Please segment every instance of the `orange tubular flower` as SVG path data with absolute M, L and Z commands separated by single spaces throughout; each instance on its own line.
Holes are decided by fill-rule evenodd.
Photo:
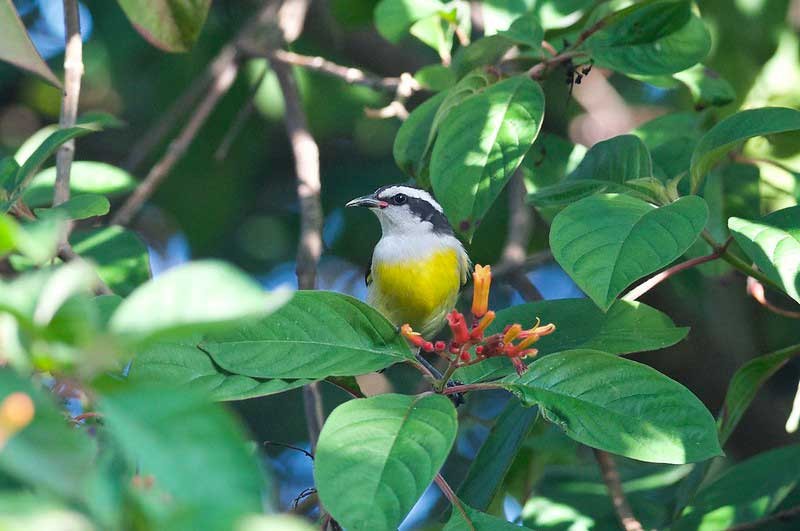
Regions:
M 400 329 L 401 335 L 407 339 L 411 344 L 418 348 L 422 348 L 426 342 L 424 338 L 418 333 L 413 331 L 409 324 L 403 324 Z
M 474 270 L 473 277 L 474 285 L 473 292 L 472 313 L 477 319 L 482 317 L 488 312 L 488 300 L 491 282 L 491 266 L 486 266 L 476 265 Z
M 496 315 L 495 312 L 490 310 L 486 312 L 484 316 L 480 320 L 477 326 L 472 330 L 471 335 L 471 339 L 479 341 L 483 338 L 483 335 L 486 329 L 494 320 Z
M 504 333 L 503 338 L 504 343 L 508 344 L 519 336 L 522 332 L 522 328 L 520 324 L 514 324 L 509 326 Z
M 470 335 L 464 315 L 456 310 L 452 310 L 447 316 L 446 318 L 451 329 L 454 341 L 459 344 L 466 344 L 470 339 Z

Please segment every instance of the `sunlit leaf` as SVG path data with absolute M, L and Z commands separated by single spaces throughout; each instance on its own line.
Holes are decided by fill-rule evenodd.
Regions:
M 444 9 L 445 5 L 438 0 L 381 0 L 375 8 L 374 19 L 376 29 L 383 37 L 392 42 L 397 42 L 405 36 L 412 25 L 417 21 L 436 14 Z
M 146 247 L 136 234 L 119 226 L 111 226 L 87 231 L 74 232 L 70 238 L 73 249 L 79 255 L 92 261 L 97 265 L 99 275 L 109 288 L 117 294 L 125 296 L 132 292 L 135 288 L 149 279 L 150 275 L 149 255 Z
M 110 206 L 108 199 L 101 195 L 93 194 L 83 194 L 74 196 L 56 207 L 48 208 L 38 208 L 34 210 L 35 214 L 40 217 L 45 217 L 54 215 L 73 220 L 80 220 L 107 214 L 109 212 Z
M 539 406 L 544 417 L 558 426 L 570 437 L 589 446 L 643 461 L 676 464 L 701 461 L 721 454 L 714 418 L 702 403 L 685 387 L 646 365 L 595 350 L 572 350 L 536 359 L 524 375 L 505 378 L 504 385 L 525 403 Z
M 695 240 L 707 221 L 708 211 L 704 201 L 696 196 L 684 197 L 669 205 L 657 208 L 641 200 L 626 196 L 609 194 L 589 197 L 569 206 L 557 215 L 551 227 L 550 242 L 554 257 L 581 289 L 605 312 L 619 294 L 633 282 L 669 264 L 684 253 Z
M 3 35 L 3 44 L 0 48 L 0 61 L 8 62 L 20 68 L 24 69 L 37 75 L 56 87 L 61 87 L 61 83 L 40 55 L 31 41 L 25 28 L 17 13 L 12 0 L 0 0 L 0 35 Z
M 342 526 L 351 530 L 379 531 L 396 529 L 430 483 L 443 464 L 455 440 L 457 429 L 456 411 L 451 401 L 444 396 L 431 394 L 414 396 L 384 394 L 375 397 L 348 401 L 336 408 L 327 419 L 320 435 L 314 465 L 314 476 L 321 502 Z M 342 496 L 342 484 L 348 485 L 348 496 Z
M 346 376 L 363 374 L 381 369 L 414 357 L 405 340 L 385 317 L 369 306 L 349 296 L 326 291 L 298 291 L 291 300 L 268 318 L 245 324 L 226 332 L 211 334 L 204 338 L 200 345 L 220 367 L 230 372 L 257 378 L 303 378 L 316 379 L 332 376 Z
M 672 75 L 688 87 L 696 108 L 704 108 L 708 106 L 723 106 L 729 104 L 736 98 L 736 94 L 730 83 L 719 75 L 716 71 L 702 64 L 698 64 L 684 71 Z
M 796 301 L 800 303 L 800 206 L 796 206 L 774 212 L 758 221 L 752 221 L 733 217 L 728 220 L 728 226 L 737 242 L 747 254 L 764 273 Z
M 136 179 L 128 172 L 120 168 L 102 162 L 88 161 L 76 161 L 72 163 L 70 175 L 70 190 L 72 195 L 89 194 L 99 194 L 109 197 L 117 197 L 134 189 L 137 183 Z M 56 172 L 55 166 L 44 170 L 35 175 L 21 197 L 27 206 L 34 207 L 47 206 L 52 205 Z

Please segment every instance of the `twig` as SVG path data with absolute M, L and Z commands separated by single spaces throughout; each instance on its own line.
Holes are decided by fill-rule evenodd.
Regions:
M 445 387 L 441 392 L 441 394 L 447 395 L 464 393 L 472 391 L 491 390 L 501 389 L 505 388 L 501 384 L 487 383 L 477 383 L 473 384 L 456 385 L 449 387 Z
M 83 73 L 82 50 L 82 44 L 78 4 L 77 0 L 63 0 L 66 43 L 64 65 L 65 77 L 64 88 L 59 121 L 59 127 L 63 129 L 74 126 L 76 121 L 80 91 L 81 79 Z M 70 191 L 70 172 L 75 150 L 75 140 L 71 139 L 60 146 L 56 156 L 56 178 L 55 182 L 53 207 L 63 203 L 69 199 Z
M 747 293 L 760 304 L 773 313 L 786 317 L 796 319 L 800 319 L 800 311 L 796 311 L 786 310 L 773 304 L 767 300 L 764 287 L 762 283 L 752 277 L 747 277 Z
M 290 449 L 304 454 L 308 457 L 313 460 L 314 459 L 314 455 L 302 448 L 292 445 L 285 443 L 274 441 L 269 441 L 269 440 L 262 443 L 265 446 L 276 446 Z
M 651 277 L 634 288 L 623 297 L 623 300 L 630 301 L 635 301 L 659 284 L 678 273 L 704 263 L 720 258 L 731 241 L 729 238 L 722 247 L 715 249 L 711 254 L 691 259 L 671 267 Z
M 728 242 L 721 244 L 715 241 L 709 232 L 704 229 L 700 234 L 715 251 L 720 250 L 721 254 L 720 257 L 731 265 L 747 276 L 752 277 L 756 279 L 763 284 L 767 285 L 778 291 L 782 291 L 782 288 L 760 271 L 736 256 L 732 254 L 728 248 Z
M 171 169 L 185 153 L 222 96 L 228 91 L 235 79 L 239 68 L 237 53 L 235 47 L 226 47 L 225 66 L 216 77 L 191 118 L 178 135 L 170 144 L 162 158 L 156 163 L 144 179 L 111 219 L 111 224 L 128 225 L 145 201 L 149 199 L 168 174 Z
M 251 88 L 246 104 L 239 109 L 234 119 L 214 155 L 215 160 L 221 161 L 226 158 L 231 146 L 243 128 L 255 107 L 255 98 L 269 70 L 265 65 L 265 68 Z
M 448 499 L 452 506 L 459 512 L 470 529 L 475 530 L 475 529 L 461 502 L 458 498 L 453 490 L 440 473 L 437 473 L 434 480 L 444 496 Z
M 459 42 L 462 47 L 468 46 L 470 43 L 470 38 L 469 36 L 458 23 L 451 22 L 452 27 L 453 25 L 454 32 Z
M 746 531 L 760 528 L 765 524 L 772 522 L 780 521 L 784 522 L 797 517 L 800 517 L 800 506 L 796 506 L 791 508 L 781 511 L 772 514 L 757 520 L 728 527 L 726 531 Z
M 358 68 L 345 66 L 337 64 L 320 56 L 308 56 L 280 49 L 268 51 L 259 50 L 249 42 L 244 42 L 239 45 L 243 52 L 251 56 L 264 57 L 271 61 L 302 67 L 306 69 L 336 77 L 350 84 L 364 86 L 377 90 L 394 92 L 400 84 L 400 77 L 390 77 L 382 78 Z
M 615 511 L 622 526 L 627 531 L 643 531 L 642 525 L 635 517 L 624 493 L 619 474 L 612 456 L 607 452 L 597 449 L 593 449 L 596 458 L 600 467 L 603 479 L 605 483 L 612 501 Z
M 400 83 L 397 87 L 394 99 L 387 106 L 377 109 L 368 108 L 364 110 L 367 117 L 384 119 L 394 117 L 404 120 L 408 117 L 409 113 L 404 104 L 412 94 L 422 88 L 419 84 L 409 73 L 402 73 L 400 79 Z
M 525 186 L 521 172 L 517 170 L 508 184 L 509 216 L 508 234 L 501 258 L 496 268 L 514 270 L 508 277 L 508 281 L 520 294 L 527 301 L 543 300 L 542 295 L 527 277 L 525 273 L 520 267 L 525 263 L 528 245 L 534 225 L 534 217 L 525 200 L 526 192 Z

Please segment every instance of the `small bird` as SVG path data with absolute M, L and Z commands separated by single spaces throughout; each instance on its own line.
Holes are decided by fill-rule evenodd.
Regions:
M 367 207 L 379 218 L 383 235 L 375 247 L 366 278 L 368 289 L 367 302 L 381 312 L 395 325 L 408 324 L 425 337 L 432 337 L 442 328 L 447 313 L 454 308 L 460 290 L 467 280 L 471 265 L 469 257 L 445 216 L 442 208 L 427 191 L 404 185 L 390 185 L 379 188 L 374 193 L 348 201 L 346 207 Z

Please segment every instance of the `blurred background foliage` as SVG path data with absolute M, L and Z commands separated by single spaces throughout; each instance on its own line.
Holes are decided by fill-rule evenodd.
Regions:
M 154 273 L 189 258 L 220 257 L 240 265 L 270 287 L 293 282 L 298 222 L 293 160 L 282 122 L 283 104 L 275 77 L 264 60 L 250 60 L 135 225 L 150 247 Z M 655 80 L 639 81 L 619 75 L 593 74 L 571 92 L 559 70 L 544 83 L 548 105 L 543 130 L 585 145 L 629 131 L 666 111 L 685 111 L 710 124 L 744 106 L 777 105 L 800 108 L 800 7 L 797 0 L 706 0 L 699 5 L 714 42 L 706 63 L 735 89 L 736 99 L 725 106 L 700 109 L 684 85 L 666 88 Z M 234 36 L 259 3 L 253 0 L 215 0 L 197 44 L 186 54 L 167 54 L 151 46 L 136 33 L 115 1 L 87 0 L 81 1 L 85 70 L 80 103 L 81 111 L 105 111 L 120 117 L 128 126 L 78 140 L 77 160 L 101 161 L 125 168 L 141 180 L 184 122 L 173 122 L 169 138 L 136 161 L 131 156 L 170 107 L 199 77 L 221 47 Z M 407 180 L 392 160 L 392 146 L 400 120 L 367 118 L 364 108 L 385 106 L 392 97 L 321 74 L 296 69 L 303 101 L 321 156 L 326 249 L 321 270 L 320 287 L 364 295 L 363 273 L 380 229 L 368 212 L 345 211 L 342 204 L 381 185 Z M 693 327 L 688 340 L 644 360 L 689 387 L 715 412 L 719 409 L 728 381 L 736 368 L 755 356 L 800 340 L 800 326 L 767 311 L 745 295 L 744 279 L 728 271 L 698 268 L 682 274 L 648 294 L 644 301 L 672 316 L 677 325 Z M 560 522 L 579 522 L 590 516 L 570 514 L 571 500 L 597 501 L 594 522 L 613 521 L 613 512 L 591 458 L 553 430 L 540 425 L 515 464 L 506 485 L 513 497 L 496 500 L 508 514 L 535 515 L 537 527 L 557 529 Z M 377 35 L 371 18 L 376 0 L 320 0 L 313 2 L 303 33 L 292 49 L 391 77 L 440 61 L 435 52 L 410 36 L 395 46 Z M 768 165 L 728 165 L 725 194 L 736 203 L 728 208 L 766 213 L 795 203 L 800 197 L 800 140 L 797 133 L 773 141 L 759 138 L 747 144 L 747 157 L 775 157 L 791 171 Z M 60 95 L 57 89 L 8 65 L 0 63 L 0 156 L 13 155 L 27 137 L 58 120 Z M 766 384 L 728 445 L 729 457 L 736 460 L 789 442 L 784 427 L 800 372 L 795 360 Z M 236 404 L 257 439 L 305 445 L 306 431 L 299 390 Z M 593 3 L 589 0 L 488 0 L 473 4 L 474 29 L 488 33 L 504 27 L 522 10 L 536 10 L 545 27 L 574 22 L 574 11 Z M 37 48 L 56 72 L 61 72 L 64 42 L 61 3 L 51 0 L 14 0 Z M 498 398 L 472 402 L 463 408 L 458 449 L 447 466 L 447 477 L 462 478 L 504 403 Z M 631 494 L 631 502 L 645 524 L 663 517 L 659 496 L 687 471 L 679 467 L 645 467 L 620 459 L 624 478 L 663 487 Z M 270 447 L 272 469 L 285 505 L 312 483 L 310 463 L 301 453 Z M 469 250 L 475 263 L 497 263 L 507 233 L 508 202 L 499 200 L 482 223 Z M 527 272 L 547 299 L 579 295 L 578 290 L 552 262 Z M 406 368 L 396 367 L 372 382 L 375 387 L 409 392 Z M 252 100 L 253 108 L 227 150 L 220 149 L 237 115 Z M 532 253 L 547 242 L 547 223 L 539 217 L 529 246 Z M 508 286 L 495 290 L 495 307 L 521 302 L 520 296 Z M 326 407 L 329 411 L 346 396 L 326 386 Z M 439 492 L 428 492 L 419 505 L 430 509 Z M 547 463 L 546 483 L 529 498 Z M 408 102 L 411 108 L 430 95 L 423 92 Z M 751 183 L 760 194 L 747 193 L 747 186 L 731 183 Z

